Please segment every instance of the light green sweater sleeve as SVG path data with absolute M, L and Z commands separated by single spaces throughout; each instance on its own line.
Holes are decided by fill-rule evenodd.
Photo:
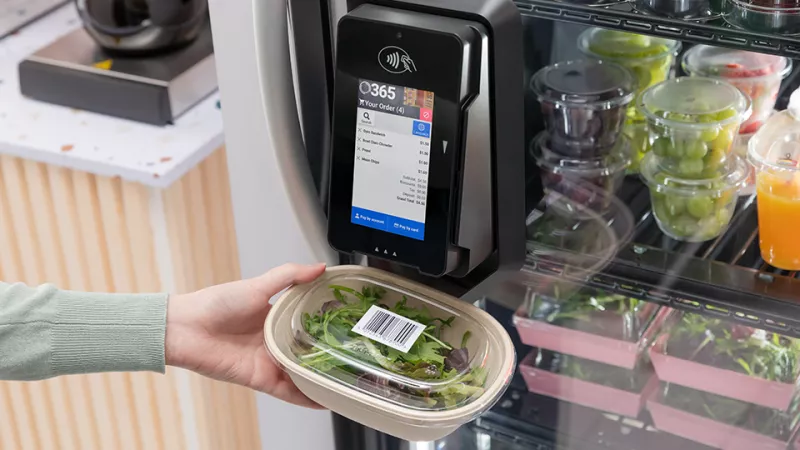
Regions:
M 151 371 L 163 373 L 165 368 L 164 351 L 167 294 L 102 294 L 60 290 L 51 285 L 29 287 L 22 284 L 8 284 L 0 282 L 0 380 L 38 380 L 62 375 L 86 373 L 134 371 Z

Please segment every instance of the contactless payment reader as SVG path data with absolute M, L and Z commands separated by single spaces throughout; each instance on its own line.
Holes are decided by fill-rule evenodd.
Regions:
M 340 252 L 362 254 L 413 267 L 426 275 L 463 277 L 482 265 L 499 266 L 521 264 L 524 256 L 524 159 L 521 55 L 521 24 L 515 5 L 504 0 L 455 0 L 362 4 L 338 22 L 329 204 L 328 234 L 331 245 Z

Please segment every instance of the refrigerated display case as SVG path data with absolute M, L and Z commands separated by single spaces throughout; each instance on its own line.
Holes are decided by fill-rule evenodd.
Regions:
M 517 91 L 524 128 L 518 151 L 524 162 L 524 221 L 497 232 L 512 235 L 525 228 L 524 260 L 515 268 L 478 266 L 466 276 L 430 276 L 378 254 L 335 254 L 326 241 L 329 198 L 339 179 L 330 178 L 334 128 L 337 42 L 339 20 L 368 1 L 257 1 L 238 4 L 210 1 L 217 55 L 239 248 L 245 277 L 285 261 L 368 264 L 455 295 L 484 309 L 506 328 L 514 343 L 519 363 L 507 391 L 492 409 L 446 438 L 435 442 L 406 442 L 364 427 L 341 416 L 301 411 L 261 397 L 259 407 L 265 448 L 366 449 L 612 449 L 617 450 L 794 447 L 798 437 L 796 398 L 798 349 L 793 343 L 800 335 L 800 284 L 798 273 L 772 268 L 760 256 L 756 197 L 744 194 L 723 197 L 736 205 L 723 233 L 698 243 L 672 239 L 659 228 L 647 184 L 637 175 L 629 175 L 612 191 L 565 177 L 557 179 L 558 190 L 544 181 L 531 146 L 546 127 L 542 109 L 530 84 L 534 73 L 555 63 L 585 58 L 578 45 L 580 35 L 591 26 L 681 41 L 682 54 L 698 43 L 796 58 L 800 55 L 800 37 L 731 26 L 713 1 L 700 17 L 690 20 L 658 15 L 653 8 L 636 7 L 649 2 L 595 2 L 560 0 L 520 0 L 514 2 L 521 26 L 518 61 L 522 64 Z M 705 373 L 726 375 L 694 384 L 663 370 L 665 355 Z M 374 1 L 377 5 L 436 15 L 444 1 Z M 698 317 L 687 349 L 671 352 L 668 341 L 682 331 L 675 317 Z M 785 109 L 790 93 L 800 86 L 797 63 L 779 90 L 776 109 Z M 700 221 L 706 205 L 679 206 L 653 193 L 668 215 L 679 211 Z M 291 432 L 292 423 L 305 423 L 314 433 Z M 607 398 L 622 390 L 620 404 L 608 405 Z M 669 76 L 686 75 L 677 63 Z M 655 373 L 656 386 L 640 373 Z M 552 281 L 569 288 L 556 293 Z M 729 397 L 749 389 L 749 397 Z

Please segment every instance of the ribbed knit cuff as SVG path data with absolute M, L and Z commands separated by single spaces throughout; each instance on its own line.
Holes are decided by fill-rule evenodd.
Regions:
M 164 343 L 166 327 L 167 294 L 104 294 L 61 291 L 57 305 L 56 318 L 52 331 L 52 369 L 55 375 L 104 372 L 150 371 L 164 373 L 165 369 Z

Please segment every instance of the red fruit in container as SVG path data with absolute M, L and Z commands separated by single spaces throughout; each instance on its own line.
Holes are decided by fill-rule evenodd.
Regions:
M 740 134 L 749 134 L 758 130 L 763 122 L 772 114 L 782 81 L 792 70 L 792 61 L 785 57 L 703 45 L 698 45 L 687 51 L 681 64 L 685 72 L 692 76 L 720 78 L 732 84 L 749 96 L 752 102 L 752 115 L 741 125 Z M 761 4 L 772 7 L 777 3 L 800 4 L 794 1 L 777 2 L 776 0 L 751 0 L 751 4 Z

